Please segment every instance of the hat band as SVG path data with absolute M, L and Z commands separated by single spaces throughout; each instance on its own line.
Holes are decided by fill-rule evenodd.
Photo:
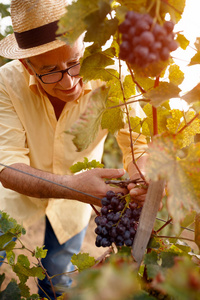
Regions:
M 22 32 L 18 33 L 19 32 L 14 32 L 18 45 L 21 49 L 26 49 L 35 47 L 51 42 L 56 40 L 56 37 L 60 36 L 55 34 L 58 29 L 58 21 L 55 21 L 48 24 L 32 29 Z

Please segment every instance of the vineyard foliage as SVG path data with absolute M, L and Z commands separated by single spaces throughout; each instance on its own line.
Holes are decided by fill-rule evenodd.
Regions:
M 168 17 L 175 25 L 180 21 L 185 7 L 185 0 L 137 0 L 133 1 L 125 0 L 77 0 L 68 5 L 66 13 L 60 21 L 58 33 L 62 34 L 61 39 L 72 45 L 77 38 L 83 33 L 86 46 L 81 62 L 81 72 L 84 82 L 99 79 L 105 84 L 93 92 L 87 109 L 78 122 L 74 124 L 69 133 L 74 136 L 73 140 L 78 152 L 86 149 L 95 138 L 101 126 L 114 136 L 121 129 L 128 128 L 131 136 L 132 131 L 145 136 L 148 144 L 148 157 L 145 178 L 147 182 L 156 181 L 161 179 L 165 180 L 165 193 L 162 200 L 163 206 L 158 213 L 156 222 L 142 264 L 138 270 L 130 247 L 111 247 L 104 256 L 96 260 L 85 253 L 72 256 L 72 261 L 80 272 L 77 276 L 73 288 L 64 291 L 63 299 L 78 300 L 102 299 L 113 300 L 133 300 L 157 299 L 194 300 L 200 298 L 200 282 L 199 269 L 200 257 L 196 248 L 200 246 L 200 189 L 199 185 L 200 157 L 200 144 L 199 140 L 200 128 L 200 83 L 184 93 L 180 86 L 188 74 L 182 71 L 172 53 L 166 61 L 159 60 L 142 67 L 135 63 L 129 63 L 125 60 L 120 59 L 120 46 L 123 40 L 119 27 L 124 21 L 129 11 L 150 15 L 154 23 L 162 26 Z M 0 299 L 6 299 L 4 295 L 13 291 L 13 299 L 37 299 L 37 295 L 30 295 L 26 282 L 29 276 L 43 278 L 45 270 L 41 266 L 40 259 L 46 254 L 42 247 L 32 252 L 37 262 L 36 266 L 32 267 L 24 254 L 16 258 L 14 253 L 15 243 L 13 237 L 19 239 L 24 230 L 3 212 L 0 227 L 4 234 L 0 238 L 0 250 L 6 250 L 7 260 L 19 278 L 19 283 L 12 281 L 5 290 L 0 292 Z M 83 161 L 71 167 L 73 173 L 83 170 L 103 166 L 95 161 L 89 162 L 85 157 Z M 182 50 L 187 51 L 190 46 L 190 41 L 185 37 L 183 32 L 175 32 L 174 38 Z M 188 62 L 188 67 L 200 64 L 200 37 L 197 37 L 194 46 L 196 54 Z M 134 115 L 131 106 L 138 102 L 145 113 L 143 118 Z M 177 99 L 178 103 L 187 102 L 187 109 L 172 109 L 170 99 Z M 183 229 L 188 229 L 192 237 L 184 239 L 181 235 Z M 3 17 L 7 7 L 0 5 L 0 11 Z M 5 275 L 0 276 L 0 286 L 4 279 Z M 137 164 L 133 151 L 133 162 Z

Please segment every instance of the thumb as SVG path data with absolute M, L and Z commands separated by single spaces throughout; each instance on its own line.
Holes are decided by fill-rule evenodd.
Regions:
M 101 177 L 104 178 L 118 178 L 124 175 L 125 174 L 125 170 L 123 169 L 102 169 L 105 171 L 101 173 Z

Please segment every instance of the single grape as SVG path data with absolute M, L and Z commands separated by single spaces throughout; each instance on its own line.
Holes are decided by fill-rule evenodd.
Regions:
M 115 196 L 115 192 L 111 190 L 107 192 L 106 195 L 107 199 L 111 200 L 111 198 Z
M 101 241 L 101 246 L 103 247 L 107 247 L 111 246 L 111 242 L 106 238 L 103 238 Z
M 132 246 L 133 242 L 133 240 L 132 239 L 128 239 L 124 241 L 125 245 L 129 247 Z
M 162 48 L 160 52 L 160 56 L 161 60 L 166 61 L 164 60 L 168 60 L 170 56 L 170 52 L 168 48 L 167 47 L 163 47 L 165 48 Z
M 95 232 L 97 235 L 101 235 L 102 231 L 102 226 L 100 225 L 95 228 Z
M 108 207 L 107 206 L 103 206 L 101 209 L 102 216 L 103 215 L 107 215 L 108 211 Z
M 101 247 L 101 245 L 102 237 L 99 235 L 97 235 L 96 239 L 95 244 L 97 247 Z
M 153 33 L 149 31 L 144 31 L 140 36 L 140 44 L 144 46 L 148 46 L 148 47 L 152 45 L 155 41 L 155 39 Z
M 105 197 L 101 199 L 101 202 L 102 206 L 107 206 L 110 202 L 110 200 L 106 197 Z
M 108 231 L 104 226 L 101 231 L 101 235 L 106 236 L 108 235 Z
M 112 197 L 111 202 L 112 207 L 114 208 L 118 206 L 120 202 L 120 199 L 116 197 Z
M 174 27 L 174 23 L 171 21 L 165 21 L 164 25 L 163 25 L 167 32 L 170 33 L 173 31 Z
M 129 230 L 126 230 L 123 237 L 124 237 L 124 240 L 126 240 L 130 238 L 131 234 Z
M 168 49 L 171 51 L 175 51 L 178 47 L 178 43 L 176 41 L 172 40 L 168 45 Z

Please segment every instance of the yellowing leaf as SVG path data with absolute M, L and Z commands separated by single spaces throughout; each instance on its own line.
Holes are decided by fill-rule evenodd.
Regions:
M 180 47 L 184 50 L 186 50 L 186 49 L 190 42 L 189 43 L 189 39 L 188 41 L 185 36 L 179 33 L 177 36 L 176 42 L 177 41 L 179 43 Z
M 94 91 L 91 95 L 88 104 L 86 111 L 79 118 L 66 133 L 74 135 L 73 142 L 76 147 L 77 147 L 77 151 L 81 151 L 87 148 L 95 139 L 98 133 L 99 129 L 101 123 L 102 115 L 106 108 L 106 103 L 108 95 L 108 90 L 109 89 L 104 86 L 102 86 Z
M 178 158 L 179 149 L 176 145 L 176 143 L 172 137 L 163 135 L 158 138 L 154 138 L 152 143 L 149 146 L 149 158 L 146 167 L 147 177 L 154 181 L 161 179 L 166 180 L 168 193 L 168 197 L 167 204 L 169 213 L 173 218 L 176 230 L 178 224 L 185 215 L 186 211 L 198 209 L 200 208 L 200 187 L 199 183 L 200 177 L 200 144 L 192 144 L 189 148 L 187 157 L 183 159 Z
M 108 129 L 110 133 L 114 134 L 122 128 L 124 128 L 123 112 L 122 111 L 120 108 L 110 108 L 112 109 L 107 109 L 103 114 L 101 124 L 102 129 Z
M 163 103 L 164 102 L 171 99 L 171 98 L 175 98 L 179 97 L 180 88 L 175 85 L 172 83 L 164 82 L 160 82 L 159 86 L 151 90 L 144 94 L 144 97 L 151 100 L 150 102 L 153 106 L 157 107 Z
M 183 96 L 182 95 L 182 99 L 186 101 L 189 104 L 195 102 L 200 101 L 200 83 L 198 83 L 193 89 Z
M 176 85 L 180 85 L 183 82 L 184 78 L 184 73 L 181 71 L 179 66 L 175 64 L 171 65 L 170 64 L 169 71 L 169 78 L 170 82 Z
M 191 59 L 190 64 L 189 62 L 189 66 L 193 65 L 200 64 L 200 51 L 198 51 Z
M 185 119 L 183 119 L 183 112 L 182 112 L 176 109 L 172 110 L 172 118 L 168 118 L 167 123 L 167 127 L 170 132 L 176 134 L 185 126 L 186 125 L 185 120 L 186 118 L 186 122 L 188 122 L 194 118 L 195 114 L 193 111 L 189 111 L 185 113 Z M 177 145 L 181 148 L 182 148 L 191 144 L 190 143 L 194 141 L 194 136 L 198 133 L 200 133 L 200 122 L 198 118 L 194 119 L 192 123 L 187 126 L 183 131 L 177 135 L 176 135 L 176 139 Z

